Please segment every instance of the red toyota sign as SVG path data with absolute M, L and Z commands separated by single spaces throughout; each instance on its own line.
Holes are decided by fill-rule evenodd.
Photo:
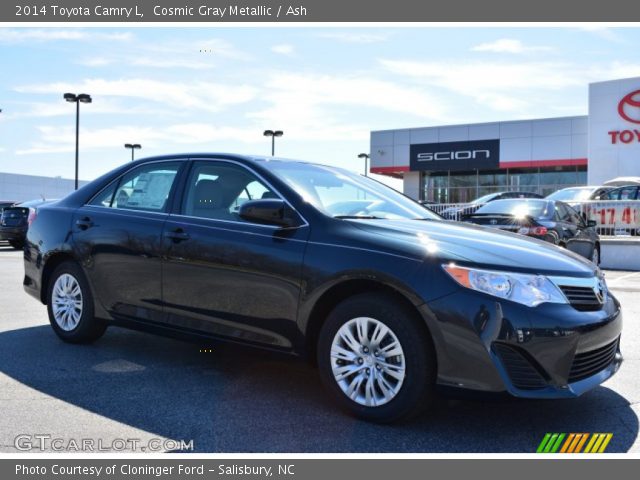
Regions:
M 636 90 L 624 96 L 620 101 L 618 105 L 618 112 L 621 118 L 628 122 L 636 124 L 640 124 L 640 90 Z M 611 131 L 608 132 L 611 138 L 611 143 L 616 144 L 621 143 L 625 144 L 636 143 L 640 143 L 640 129 L 630 129 Z
M 618 112 L 621 117 L 625 120 L 633 123 L 640 124 L 640 89 L 630 93 L 621 99 L 618 105 Z

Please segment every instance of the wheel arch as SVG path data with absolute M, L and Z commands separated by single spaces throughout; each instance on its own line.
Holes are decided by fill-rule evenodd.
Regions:
M 52 274 L 59 265 L 67 261 L 70 261 L 79 264 L 71 253 L 63 251 L 59 251 L 49 256 L 44 264 L 41 280 L 40 297 L 41 302 L 46 305 L 48 301 L 47 294 L 49 287 L 49 282 Z
M 324 290 L 314 302 L 304 320 L 303 328 L 304 340 L 304 354 L 310 361 L 315 362 L 318 338 L 323 324 L 330 313 L 340 302 L 352 296 L 364 293 L 377 293 L 388 296 L 398 303 L 415 317 L 422 326 L 434 345 L 433 349 L 437 351 L 431 330 L 423 314 L 424 309 L 419 307 L 423 304 L 417 296 L 412 293 L 385 282 L 368 278 L 351 278 L 339 282 Z

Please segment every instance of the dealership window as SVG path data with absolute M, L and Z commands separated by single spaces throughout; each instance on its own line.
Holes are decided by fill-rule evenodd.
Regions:
M 586 184 L 587 176 L 586 166 L 557 166 L 555 167 L 529 168 L 516 168 L 497 170 L 457 172 L 453 171 L 424 173 L 422 177 L 422 192 L 424 200 L 440 203 L 464 203 L 487 194 L 506 191 L 521 191 L 538 193 L 545 196 L 561 188 Z

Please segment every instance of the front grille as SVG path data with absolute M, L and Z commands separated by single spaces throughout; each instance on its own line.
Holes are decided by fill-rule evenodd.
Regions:
M 528 390 L 542 389 L 547 386 L 547 382 L 537 368 L 515 348 L 499 343 L 493 343 L 494 352 L 498 355 L 514 386 L 519 389 Z
M 618 339 L 605 346 L 587 352 L 583 352 L 575 355 L 568 379 L 569 383 L 578 381 L 594 375 L 609 366 L 613 361 L 616 354 L 619 340 Z
M 595 291 L 591 287 L 568 286 L 560 286 L 560 288 L 571 304 L 574 308 L 580 311 L 594 311 L 602 309 L 602 304 L 596 295 Z

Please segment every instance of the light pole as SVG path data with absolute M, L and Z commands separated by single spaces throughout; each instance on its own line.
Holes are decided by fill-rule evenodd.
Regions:
M 123 146 L 126 147 L 124 148 L 131 149 L 131 161 L 134 161 L 134 151 L 137 149 L 141 149 L 141 145 L 139 144 L 130 144 L 128 143 Z
M 275 137 L 280 137 L 283 135 L 283 131 L 279 130 L 265 130 L 263 133 L 264 136 L 271 137 L 271 144 L 272 142 L 271 149 L 271 155 L 274 156 L 275 141 Z
M 63 97 L 66 101 L 72 103 L 76 103 L 76 134 L 75 157 L 75 190 L 79 189 L 78 188 L 79 162 L 79 111 L 80 103 L 91 103 L 92 99 L 90 95 L 86 94 L 81 94 L 65 93 Z
M 365 168 L 364 175 L 367 176 L 368 176 L 368 172 L 367 163 L 370 157 L 370 155 L 365 153 L 360 153 L 358 156 L 358 158 L 360 158 L 364 159 L 365 164 Z

